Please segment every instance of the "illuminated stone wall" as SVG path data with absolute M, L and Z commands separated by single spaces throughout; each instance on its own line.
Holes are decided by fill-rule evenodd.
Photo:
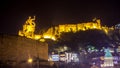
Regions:
M 23 37 L 16 36 L 4 35 L 0 35 L 0 60 L 13 60 L 18 62 L 25 61 L 26 61 L 30 58 L 34 59 L 38 57 L 42 59 L 48 60 L 48 45 L 45 43 L 41 43 L 41 42 L 30 39 Z
M 107 35 L 110 30 L 114 30 L 113 26 L 112 28 L 111 26 L 110 28 L 106 26 L 102 26 L 101 23 L 100 19 L 97 19 L 91 22 L 87 22 L 75 24 L 64 24 L 53 27 L 49 28 L 43 35 L 46 35 L 47 39 L 48 38 L 54 37 L 56 39 L 55 35 L 57 35 L 59 38 L 61 34 L 63 32 L 75 32 L 73 33 L 80 31 L 84 31 L 94 29 L 103 30 Z M 54 28 L 56 29 L 53 29 Z
M 59 25 L 52 27 L 48 28 L 48 30 L 44 32 L 44 33 L 40 35 L 38 34 L 34 34 L 35 28 L 35 20 L 34 22 L 35 18 L 35 15 L 34 18 L 29 17 L 26 22 L 23 26 L 23 30 L 20 30 L 18 34 L 18 35 L 27 37 L 28 38 L 35 39 L 33 40 L 38 40 L 44 42 L 46 38 L 47 39 L 57 40 L 57 37 L 60 37 L 61 33 L 64 32 L 74 32 L 74 33 L 79 31 L 83 31 L 93 29 L 103 30 L 107 35 L 110 29 L 111 31 L 111 29 L 114 30 L 113 26 L 112 28 L 109 28 L 105 26 L 105 27 L 101 25 L 101 23 L 100 19 L 96 19 L 96 18 L 92 20 L 94 21 L 81 23 L 75 24 L 65 24 Z
M 56 34 L 57 35 L 59 36 L 62 32 L 74 32 L 74 33 L 79 31 L 83 31 L 91 29 L 100 29 L 101 31 L 102 28 L 101 23 L 99 18 L 98 20 L 92 21 L 94 22 L 90 22 L 75 24 L 64 24 L 53 27 L 49 28 L 45 33 L 42 34 L 48 38 L 49 36 L 49 38 L 53 36 L 54 38 Z M 53 29 L 54 28 L 56 29 Z
M 59 34 L 61 32 L 71 32 L 69 31 L 76 32 L 82 30 L 95 29 L 101 29 L 101 25 L 100 22 L 85 22 L 87 23 L 74 24 L 68 24 L 60 25 L 58 26 L 59 30 L 58 29 Z

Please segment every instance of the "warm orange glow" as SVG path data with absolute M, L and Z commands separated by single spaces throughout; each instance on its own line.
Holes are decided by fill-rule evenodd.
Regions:
M 46 30 L 48 31 L 43 34 L 57 35 L 60 35 L 62 31 L 63 32 L 76 32 L 82 30 L 83 31 L 91 29 L 101 29 L 101 24 L 99 19 L 94 22 L 89 22 L 78 24 L 69 24 L 59 25 L 55 27 L 55 30 L 54 27 L 48 28 L 50 29 Z
M 38 41 L 45 42 L 45 39 L 41 39 Z
M 41 35 L 35 35 L 34 39 L 37 40 L 39 40 L 41 37 Z
M 56 40 L 54 36 L 50 35 L 46 35 L 42 36 L 46 39 L 49 39 Z
M 35 27 L 36 25 L 34 21 L 35 21 L 35 15 L 34 18 L 29 17 L 23 26 L 23 30 L 20 30 L 18 34 L 21 36 L 26 36 L 24 37 L 30 38 L 36 40 L 38 40 L 44 42 L 46 38 L 47 39 L 57 40 L 58 39 L 54 36 L 56 36 L 60 37 L 61 33 L 64 32 L 75 32 L 73 33 L 80 31 L 84 31 L 88 30 L 93 29 L 103 30 L 107 35 L 108 33 L 108 31 L 112 29 L 113 30 L 115 29 L 113 28 L 109 28 L 105 26 L 106 27 L 102 26 L 101 27 L 101 23 L 100 19 L 95 19 L 97 18 L 93 19 L 93 22 L 80 23 L 76 24 L 66 24 L 60 25 L 53 27 L 49 28 L 47 31 L 40 35 L 41 34 L 34 34 L 35 30 Z
M 33 61 L 32 57 L 31 59 L 30 57 L 28 60 L 28 63 L 32 63 Z
M 48 39 L 52 37 L 45 35 L 45 36 L 43 37 Z
M 51 37 L 51 39 L 55 41 L 56 40 L 55 37 Z
M 36 25 L 34 21 L 35 21 L 35 15 L 34 18 L 31 18 L 29 15 L 29 17 L 23 26 L 23 30 L 20 30 L 19 33 L 20 36 L 26 36 L 28 38 L 33 38 L 34 36 L 35 27 Z

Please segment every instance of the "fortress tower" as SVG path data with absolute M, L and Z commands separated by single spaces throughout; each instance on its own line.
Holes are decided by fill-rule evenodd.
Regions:
M 35 21 L 35 15 L 34 18 L 30 18 L 32 17 L 30 15 L 29 17 L 23 26 L 23 30 L 20 30 L 19 33 L 20 36 L 24 36 L 28 38 L 33 38 L 34 36 L 35 27 L 36 25 L 34 21 Z

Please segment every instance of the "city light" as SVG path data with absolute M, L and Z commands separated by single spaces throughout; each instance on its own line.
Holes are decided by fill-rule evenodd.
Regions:
M 32 63 L 33 61 L 32 57 L 31 59 L 30 57 L 28 60 L 28 63 Z

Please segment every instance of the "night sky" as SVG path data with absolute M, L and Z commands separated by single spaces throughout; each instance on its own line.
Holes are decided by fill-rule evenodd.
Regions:
M 115 0 L 110 0 L 112 1 L 107 0 L 101 1 L 103 0 L 83 0 L 85 1 L 80 0 L 76 0 L 68 1 L 70 0 L 63 1 L 65 0 L 57 1 L 59 0 L 55 1 L 49 0 L 48 1 L 42 0 L 35 1 L 27 0 L 29 1 L 24 0 L 14 1 L 10 0 L 8 1 L 0 2 L 1 6 L 0 7 L 0 33 L 7 34 L 17 34 L 18 30 L 22 29 L 22 26 L 25 22 L 29 15 L 30 16 L 36 16 L 36 24 L 38 25 L 35 27 L 39 29 L 52 26 L 60 24 L 69 23 L 79 23 L 83 22 L 92 21 L 92 19 L 96 17 L 101 19 L 102 25 L 111 26 L 115 25 L 116 24 L 120 23 L 120 3 Z

